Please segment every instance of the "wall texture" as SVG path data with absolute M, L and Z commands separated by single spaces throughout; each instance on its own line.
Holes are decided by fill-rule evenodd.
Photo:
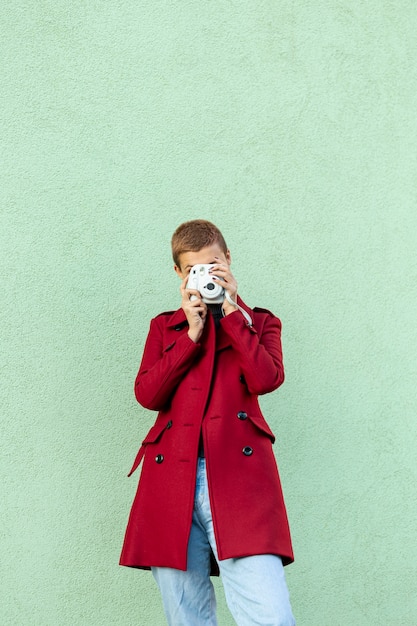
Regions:
M 1 623 L 21 626 L 153 626 L 165 623 L 152 576 L 117 566 L 125 525 L 137 478 L 125 477 L 140 441 L 155 417 L 135 404 L 132 389 L 151 315 L 178 304 L 178 285 L 169 254 L 169 239 L 174 228 L 187 218 L 206 217 L 221 226 L 229 244 L 242 295 L 251 304 L 272 308 L 282 319 L 287 380 L 284 386 L 261 403 L 278 438 L 276 446 L 293 533 L 296 561 L 286 572 L 299 626 L 415 626 L 417 622 L 416 358 L 417 96 L 417 9 L 414 0 L 305 1 L 134 0 L 3 1 L 0 9 L 2 78 L 1 97 L 1 439 Z M 220 625 L 232 625 L 218 580 Z

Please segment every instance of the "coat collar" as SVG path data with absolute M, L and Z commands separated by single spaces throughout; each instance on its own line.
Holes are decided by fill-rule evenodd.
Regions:
M 185 324 L 187 323 L 186 317 L 184 312 L 182 308 L 179 308 L 172 314 L 168 321 L 168 327 L 175 326 Z M 246 311 L 247 311 L 250 316 L 253 317 L 253 310 L 248 306 L 245 303 L 238 294 L 237 303 Z
M 187 327 L 188 325 L 185 314 L 182 308 L 179 308 L 171 315 L 168 321 L 168 328 L 174 328 L 180 330 Z M 220 327 L 217 331 L 216 336 L 216 350 L 223 349 L 231 344 L 230 336 L 222 329 L 222 325 L 220 323 Z M 253 320 L 254 317 L 253 310 L 245 304 L 245 303 L 238 295 L 237 301 L 239 305 L 250 315 Z
M 188 324 L 186 318 L 185 314 L 182 308 L 180 308 L 175 311 L 171 316 L 168 321 L 168 327 L 186 326 Z

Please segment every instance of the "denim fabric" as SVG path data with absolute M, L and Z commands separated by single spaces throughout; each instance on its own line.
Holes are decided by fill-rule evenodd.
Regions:
M 210 547 L 218 560 L 212 521 L 206 472 L 205 459 L 199 457 L 192 526 L 188 548 L 188 570 L 184 571 L 168 568 L 152 568 L 153 574 L 161 592 L 165 613 L 169 626 L 217 626 L 216 611 L 216 603 L 213 586 L 210 579 Z M 235 621 L 238 626 L 294 626 L 295 622 L 292 612 L 281 559 L 275 555 L 256 555 L 247 557 L 222 560 L 218 562 L 228 607 Z

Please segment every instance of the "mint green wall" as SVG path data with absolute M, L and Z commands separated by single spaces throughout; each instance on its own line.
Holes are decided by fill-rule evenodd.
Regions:
M 135 403 L 132 389 L 151 315 L 178 305 L 178 284 L 170 260 L 169 239 L 176 225 L 189 218 L 206 217 L 220 225 L 229 243 L 242 297 L 250 304 L 272 308 L 282 319 L 287 380 L 284 386 L 261 403 L 278 438 L 276 446 L 293 534 L 296 562 L 286 570 L 298 626 L 414 626 L 417 622 L 416 308 L 417 146 L 417 10 L 414 0 L 222 2 L 218 0 L 115 2 L 105 0 L 2 2 L 1 247 L 2 314 L 1 555 L 1 624 L 45 626 L 163 625 L 159 596 L 150 574 L 117 566 L 125 525 L 138 478 L 125 478 L 139 443 L 155 417 Z M 220 625 L 233 624 L 217 581 Z

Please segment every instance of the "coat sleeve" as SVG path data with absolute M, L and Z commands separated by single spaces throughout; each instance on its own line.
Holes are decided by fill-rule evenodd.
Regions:
M 176 387 L 185 373 L 189 369 L 201 348 L 200 343 L 195 343 L 189 338 L 187 332 L 169 345 L 164 345 L 163 323 L 160 317 L 152 319 L 141 363 L 135 382 L 135 396 L 138 402 L 146 408 L 153 410 L 162 410 L 169 401 Z
M 245 378 L 249 392 L 258 395 L 266 394 L 279 387 L 284 381 L 284 372 L 281 342 L 281 321 L 270 312 L 264 312 L 262 324 L 258 325 L 258 330 L 253 326 L 249 326 L 239 311 L 235 311 L 221 320 L 222 327 L 229 336 L 234 350 L 238 356 L 240 366 Z

